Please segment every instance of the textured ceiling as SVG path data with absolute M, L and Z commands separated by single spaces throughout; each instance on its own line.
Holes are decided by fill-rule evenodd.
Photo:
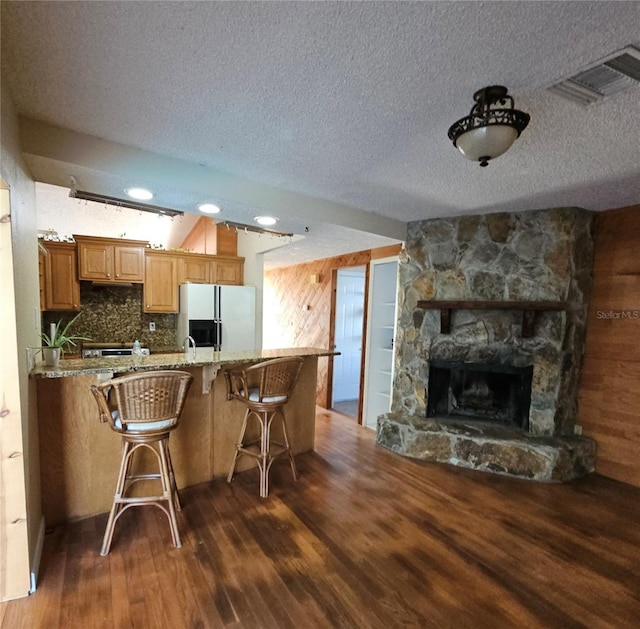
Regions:
M 598 210 L 640 203 L 640 88 L 636 88 L 586 108 L 546 92 L 549 85 L 630 44 L 640 45 L 640 2 L 10 2 L 2 0 L 2 83 L 9 86 L 28 138 L 25 156 L 37 180 L 64 186 L 74 174 L 81 188 L 121 197 L 124 187 L 141 181 L 158 191 L 153 203 L 189 210 L 206 196 L 224 206 L 224 218 L 246 222 L 261 211 L 278 215 L 281 229 L 295 231 L 311 224 L 304 246 L 269 254 L 273 266 L 380 245 L 401 237 L 404 222 L 438 216 L 571 205 Z M 505 84 L 532 122 L 510 151 L 484 169 L 464 159 L 448 142 L 447 128 L 471 109 L 473 92 L 487 84 Z

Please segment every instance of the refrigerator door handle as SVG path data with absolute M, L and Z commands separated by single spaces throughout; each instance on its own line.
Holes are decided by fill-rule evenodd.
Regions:
M 215 314 L 216 320 L 217 351 L 221 351 L 222 341 L 222 323 L 221 319 L 222 315 L 221 294 L 221 286 L 215 286 L 216 306 L 216 310 Z

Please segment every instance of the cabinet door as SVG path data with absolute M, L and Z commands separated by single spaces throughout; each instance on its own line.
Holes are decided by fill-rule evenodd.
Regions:
M 212 283 L 230 285 L 243 285 L 244 273 L 244 258 L 240 258 L 233 260 L 218 259 L 211 263 L 212 279 Z
M 145 275 L 143 293 L 144 312 L 155 313 L 177 313 L 179 304 L 178 287 L 178 276 L 177 269 L 179 261 L 177 257 L 170 255 L 154 254 L 147 252 L 145 256 Z
M 80 287 L 77 275 L 77 257 L 75 243 L 52 243 L 46 247 L 47 252 L 44 258 L 45 283 L 44 298 L 46 310 L 80 310 Z
M 211 283 L 210 266 L 210 258 L 202 256 L 203 257 L 182 256 L 179 261 L 180 268 L 179 271 L 179 284 L 190 283 L 202 283 L 204 284 Z
M 39 245 L 38 265 L 39 271 L 39 296 L 40 310 L 43 311 L 47 309 L 46 304 L 46 260 L 47 252 L 42 245 Z
M 125 282 L 144 282 L 144 249 L 140 247 L 130 246 L 115 246 L 114 251 L 114 262 L 115 280 Z
M 78 242 L 79 270 L 79 279 L 84 280 L 113 281 L 113 261 L 114 249 L 113 245 L 97 243 L 98 242 Z
M 224 255 L 237 256 L 237 243 L 238 235 L 236 229 L 231 228 L 224 226 L 216 225 L 216 247 L 215 251 L 217 255 Z

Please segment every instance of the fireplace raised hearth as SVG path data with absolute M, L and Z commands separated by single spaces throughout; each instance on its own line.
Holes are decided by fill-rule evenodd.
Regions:
M 429 365 L 427 417 L 452 418 L 459 418 L 469 421 L 484 421 L 528 431 L 533 366 L 522 367 L 477 363 L 431 360 Z

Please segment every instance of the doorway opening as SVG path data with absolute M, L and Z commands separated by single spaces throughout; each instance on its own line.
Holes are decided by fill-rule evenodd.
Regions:
M 358 419 L 360 405 L 362 357 L 364 333 L 366 266 L 360 266 L 337 269 L 334 323 L 334 349 L 341 353 L 333 358 L 331 409 Z

